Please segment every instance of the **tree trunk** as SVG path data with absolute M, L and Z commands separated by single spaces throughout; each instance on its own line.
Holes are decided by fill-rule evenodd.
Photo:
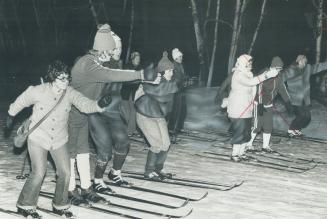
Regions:
M 134 4 L 135 6 L 135 1 L 133 0 L 131 2 L 131 13 L 130 28 L 128 44 L 127 51 L 125 59 L 125 64 L 127 64 L 129 60 L 131 51 L 131 47 L 133 35 L 134 25 L 135 11 Z
M 198 14 L 197 6 L 195 0 L 191 0 L 192 15 L 194 24 L 194 28 L 196 39 L 198 54 L 200 68 L 199 77 L 199 85 L 201 86 L 204 82 L 205 67 L 204 52 L 204 44 L 203 37 L 201 32 L 199 19 Z
M 235 11 L 234 16 L 233 29 L 231 43 L 229 55 L 228 64 L 228 73 L 230 73 L 234 64 L 235 57 L 234 56 L 234 51 L 237 45 L 237 34 L 239 19 L 241 3 L 241 0 L 236 0 Z
M 208 76 L 207 87 L 210 87 L 212 82 L 213 71 L 214 69 L 214 65 L 216 50 L 217 46 L 218 30 L 219 17 L 220 5 L 221 0 L 217 0 L 216 13 L 216 18 L 215 16 L 216 21 L 215 26 L 214 39 L 212 52 L 210 65 L 209 72 Z
M 236 38 L 236 43 L 234 49 L 233 58 L 233 62 L 235 62 L 235 59 L 238 47 L 240 35 L 241 35 L 241 31 L 243 22 L 243 17 L 245 9 L 246 9 L 247 3 L 248 0 L 242 0 L 240 13 L 239 18 L 237 29 Z
M 205 46 L 206 52 L 206 54 L 209 54 L 210 48 L 208 40 L 208 34 L 206 30 L 206 25 L 208 21 L 209 19 L 210 21 L 210 13 L 211 5 L 212 1 L 210 0 L 208 0 L 206 14 L 205 21 L 203 25 L 203 33 Z M 207 56 L 206 58 L 207 63 L 209 63 L 209 60 Z
M 97 14 L 92 0 L 89 0 L 89 4 L 92 15 L 97 26 L 98 24 L 99 26 L 99 22 L 98 15 Z
M 316 36 L 316 60 L 315 58 L 316 63 L 319 63 L 320 61 L 321 52 L 321 48 L 322 30 L 322 26 L 323 8 L 323 0 L 319 0 L 318 9 L 317 21 L 316 26 L 317 35 Z
M 260 17 L 255 30 L 252 41 L 250 45 L 250 47 L 248 51 L 248 54 L 251 55 L 253 50 L 254 45 L 258 34 L 258 32 L 261 26 L 263 18 L 264 18 L 265 11 L 267 0 L 264 0 L 262 4 Z

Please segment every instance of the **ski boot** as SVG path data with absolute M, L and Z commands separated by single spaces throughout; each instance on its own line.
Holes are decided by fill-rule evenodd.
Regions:
M 144 178 L 147 179 L 154 181 L 163 181 L 162 177 L 156 172 L 154 171 L 152 172 L 151 172 L 148 174 L 144 174 Z
M 128 185 L 129 183 L 122 178 L 121 171 L 119 170 L 115 170 L 111 169 L 108 175 L 108 178 L 116 184 L 116 185 L 121 186 Z
M 108 203 L 108 201 L 106 199 L 99 195 L 95 192 L 93 191 L 91 187 L 87 189 L 81 189 L 81 196 L 85 199 L 90 202 L 97 203 L 109 204 Z
M 231 158 L 230 159 L 235 162 L 241 162 L 242 158 L 241 160 L 240 156 L 231 156 Z
M 104 183 L 105 182 L 101 179 L 102 180 L 98 180 L 97 183 L 95 181 L 93 185 L 93 190 L 98 193 L 105 193 L 103 194 L 110 193 L 114 193 L 114 191 Z
M 274 153 L 274 150 L 272 148 L 268 147 L 264 147 L 263 149 L 262 147 L 262 151 L 268 153 Z
M 42 215 L 41 215 L 34 209 L 25 209 L 18 207 L 17 212 L 19 214 L 27 218 L 30 217 L 28 218 L 38 219 L 42 219 Z
M 172 173 L 168 173 L 161 171 L 156 171 L 156 172 L 162 180 L 172 179 L 173 175 Z
M 69 191 L 68 193 L 68 197 L 70 201 L 71 204 L 77 206 L 82 206 L 86 207 L 90 205 L 88 201 L 80 195 L 80 194 L 77 188 L 76 187 L 73 191 Z
M 73 214 L 68 208 L 66 209 L 58 209 L 54 207 L 53 208 L 53 213 L 58 215 L 64 218 L 69 219 L 75 219 L 77 218 L 76 215 Z

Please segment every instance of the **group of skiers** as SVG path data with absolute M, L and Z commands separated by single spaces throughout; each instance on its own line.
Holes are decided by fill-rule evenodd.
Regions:
M 141 57 L 139 52 L 132 52 L 130 65 L 123 67 L 120 58 L 122 47 L 121 39 L 113 32 L 108 24 L 99 26 L 94 39 L 93 48 L 86 54 L 76 60 L 71 70 L 61 61 L 56 61 L 50 64 L 45 78 L 47 82 L 36 86 L 31 86 L 25 91 L 10 105 L 6 125 L 6 129 L 12 129 L 14 116 L 26 107 L 33 106 L 30 127 L 37 126 L 34 132 L 28 135 L 28 150 L 31 160 L 32 170 L 22 190 L 17 203 L 18 212 L 26 217 L 42 218 L 36 210 L 37 202 L 47 165 L 47 155 L 49 151 L 56 165 L 56 188 L 52 204 L 54 213 L 70 218 L 76 217 L 70 210 L 70 205 L 87 205 L 91 202 L 107 202 L 104 198 L 96 193 L 112 192 L 104 181 L 104 176 L 109 162 L 113 158 L 108 178 L 117 185 L 128 185 L 122 176 L 121 171 L 129 151 L 129 136 L 136 135 L 140 131 L 150 146 L 147 156 L 144 174 L 145 178 L 157 181 L 171 178 L 171 174 L 162 171 L 171 143 L 182 127 L 186 114 L 186 107 L 184 91 L 185 72 L 182 64 L 183 54 L 177 47 L 170 52 L 174 61 L 170 61 L 168 52 L 164 51 L 161 59 L 156 66 L 151 65 L 143 69 L 140 65 Z M 252 143 L 257 133 L 263 129 L 263 150 L 271 152 L 269 145 L 272 129 L 273 102 L 276 95 L 281 94 L 289 110 L 294 110 L 296 116 L 288 131 L 290 135 L 301 135 L 301 129 L 307 126 L 310 121 L 310 86 L 309 79 L 311 75 L 327 69 L 327 63 L 321 63 L 314 66 L 308 65 L 306 57 L 302 55 L 298 56 L 295 64 L 283 70 L 283 61 L 278 57 L 274 57 L 269 68 L 265 69 L 257 77 L 252 74 L 252 56 L 244 54 L 238 58 L 232 72 L 224 84 L 230 86 L 223 104 L 227 109 L 228 116 L 231 121 L 232 136 L 231 141 L 233 148 L 231 158 L 234 162 L 246 159 L 245 151 L 253 149 Z M 91 179 L 90 149 L 91 142 L 97 150 L 93 183 Z M 76 185 L 76 172 L 79 173 L 80 186 Z M 287 81 L 287 90 L 283 83 Z M 43 123 L 37 123 L 44 118 Z
M 130 148 L 129 135 L 137 134 L 136 123 L 148 142 L 150 147 L 145 168 L 144 177 L 154 180 L 163 180 L 170 175 L 162 171 L 171 144 L 168 129 L 168 120 L 172 127 L 172 133 L 176 133 L 182 122 L 170 118 L 170 112 L 174 109 L 176 113 L 179 109 L 185 111 L 185 104 L 178 105 L 174 108 L 174 99 L 184 99 L 181 93 L 184 77 L 184 70 L 182 64 L 183 53 L 177 48 L 172 51 L 173 63 L 168 57 L 168 52 L 163 52 L 163 56 L 156 66 L 151 65 L 144 69 L 140 69 L 140 53 L 134 51 L 131 56 L 131 65 L 123 69 L 120 59 L 122 48 L 121 39 L 113 32 L 108 24 L 100 25 L 94 39 L 93 48 L 86 54 L 76 60 L 69 74 L 68 68 L 61 60 L 50 64 L 47 73 L 46 82 L 36 86 L 31 86 L 25 91 L 10 105 L 5 129 L 12 129 L 14 116 L 19 113 L 22 109 L 33 105 L 33 111 L 31 117 L 30 130 L 34 125 L 38 126 L 28 137 L 28 149 L 30 157 L 32 170 L 22 190 L 17 203 L 18 212 L 26 217 L 39 218 L 43 217 L 36 211 L 37 202 L 47 165 L 47 155 L 49 151 L 56 165 L 56 188 L 52 204 L 54 213 L 70 218 L 77 217 L 70 211 L 70 204 L 77 205 L 87 205 L 91 202 L 107 202 L 96 192 L 111 192 L 110 188 L 104 183 L 104 175 L 109 161 L 113 158 L 108 178 L 117 185 L 124 185 L 129 184 L 122 178 L 121 171 Z M 91 181 L 90 148 L 92 142 L 96 149 L 96 159 L 93 182 Z M 76 186 L 76 178 L 75 172 L 79 173 L 80 186 Z M 37 124 L 42 119 L 41 123 Z
M 231 160 L 238 162 L 249 159 L 244 152 L 254 150 L 253 143 L 256 136 L 259 132 L 263 131 L 263 140 L 262 151 L 270 153 L 274 151 L 269 145 L 273 126 L 273 112 L 279 113 L 274 104 L 274 99 L 278 93 L 284 101 L 286 109 L 289 113 L 294 113 L 295 117 L 291 123 L 286 125 L 290 126 L 287 133 L 290 137 L 300 136 L 303 135 L 301 131 L 303 128 L 307 127 L 311 120 L 310 105 L 310 77 L 327 69 L 327 61 L 313 65 L 307 64 L 307 59 L 305 55 L 299 55 L 294 63 L 287 68 L 283 69 L 283 62 L 279 56 L 273 57 L 270 67 L 262 70 L 258 75 L 254 76 L 252 70 L 252 56 L 244 54 L 237 58 L 235 66 L 218 91 L 216 99 L 222 99 L 221 108 L 227 108 L 227 113 L 231 123 L 231 128 L 232 134 L 231 143 L 233 147 L 232 151 Z

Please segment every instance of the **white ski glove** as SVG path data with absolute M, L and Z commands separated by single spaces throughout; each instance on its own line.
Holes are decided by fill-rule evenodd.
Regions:
M 281 69 L 279 68 L 270 68 L 269 70 L 264 73 L 265 74 L 265 78 L 267 79 L 271 78 L 276 77 Z
M 228 98 L 224 98 L 222 101 L 221 108 L 226 108 L 228 105 Z

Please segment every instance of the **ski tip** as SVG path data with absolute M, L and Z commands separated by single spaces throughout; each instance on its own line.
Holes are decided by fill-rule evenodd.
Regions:
M 187 199 L 181 204 L 183 205 L 179 206 L 179 208 L 184 207 L 189 203 L 189 199 Z

